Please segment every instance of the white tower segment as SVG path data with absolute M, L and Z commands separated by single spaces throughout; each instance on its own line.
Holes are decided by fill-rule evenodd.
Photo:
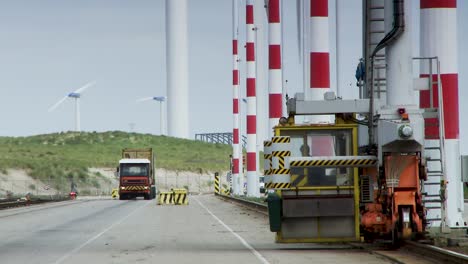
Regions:
M 167 90 L 168 102 L 167 106 L 168 110 L 168 132 L 169 136 L 181 138 L 189 138 L 189 110 L 188 69 L 188 0 L 166 0 L 166 58 Z
M 463 190 L 463 185 L 461 179 L 461 170 L 459 132 L 459 110 L 458 83 L 457 38 L 457 0 L 446 1 L 426 0 L 420 0 L 420 40 L 421 57 L 438 57 L 440 64 L 440 79 L 442 87 L 443 113 L 445 136 L 444 144 L 445 148 L 445 177 L 447 181 L 445 207 L 445 216 L 446 224 L 450 227 L 459 227 L 464 225 L 463 216 L 464 207 Z M 440 138 L 438 124 L 436 119 L 427 118 L 425 121 L 426 125 L 426 143 L 431 144 L 434 142 L 438 142 Z M 430 100 L 429 91 L 422 91 L 420 97 L 420 103 L 422 109 L 430 106 Z M 422 66 L 421 74 L 427 78 L 430 73 L 427 63 Z M 428 214 L 428 218 L 437 218 L 439 213 L 435 210 L 429 210 Z M 436 65 L 433 65 L 432 74 L 433 81 L 437 82 L 436 69 Z M 438 96 L 434 96 L 433 101 L 433 107 L 439 107 Z M 438 85 L 433 85 L 434 95 L 439 94 L 435 90 Z

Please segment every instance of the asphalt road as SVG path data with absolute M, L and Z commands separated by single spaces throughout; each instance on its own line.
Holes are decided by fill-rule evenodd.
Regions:
M 329 246 L 309 244 L 292 245 L 284 244 L 274 244 L 274 234 L 269 232 L 266 217 L 260 214 L 223 201 L 211 195 L 190 197 L 190 206 L 157 206 L 155 201 L 136 200 L 130 201 L 106 200 L 97 200 L 68 202 L 51 205 L 41 205 L 25 208 L 0 211 L 0 263 L 81 263 L 228 263 L 322 263 L 390 263 L 376 255 L 342 246 Z

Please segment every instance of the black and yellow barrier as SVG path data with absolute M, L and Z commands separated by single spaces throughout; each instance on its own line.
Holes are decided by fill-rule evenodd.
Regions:
M 175 206 L 176 205 L 188 205 L 188 195 L 187 190 L 183 188 L 178 188 L 180 189 L 172 189 L 173 193 L 173 198 Z
M 159 192 L 158 201 L 158 205 L 163 205 L 174 204 L 174 199 L 173 194 L 175 193 L 171 192 Z
M 118 191 L 119 193 L 119 190 L 117 189 L 112 189 L 111 197 L 114 199 L 116 199 L 119 195 Z
M 221 194 L 220 191 L 220 178 L 219 173 L 216 172 L 214 178 L 215 176 L 214 183 L 214 190 L 215 194 L 219 195 Z

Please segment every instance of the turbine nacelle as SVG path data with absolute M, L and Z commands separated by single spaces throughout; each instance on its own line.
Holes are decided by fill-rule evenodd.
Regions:
M 73 92 L 71 93 L 70 94 L 69 92 L 68 97 L 73 98 L 79 98 L 82 96 L 80 95 L 82 94 Z

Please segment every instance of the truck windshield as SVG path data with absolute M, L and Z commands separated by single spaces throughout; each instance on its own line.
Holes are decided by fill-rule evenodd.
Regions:
M 148 164 L 121 164 L 121 168 L 120 173 L 121 176 L 147 176 L 149 175 L 148 170 Z

